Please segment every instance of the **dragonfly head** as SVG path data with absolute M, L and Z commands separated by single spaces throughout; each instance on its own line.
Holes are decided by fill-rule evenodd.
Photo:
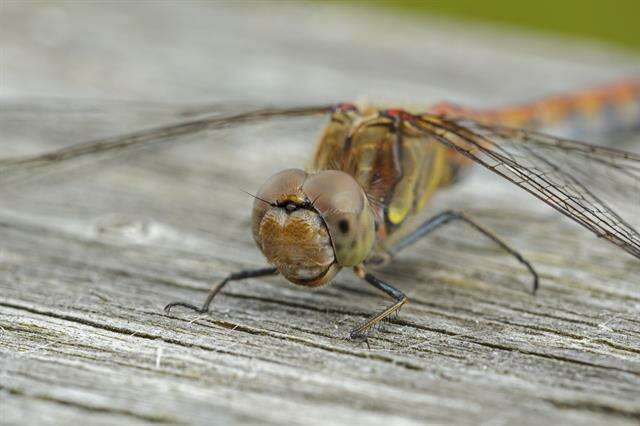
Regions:
M 374 216 L 364 192 L 358 183 L 349 174 L 339 171 L 327 170 L 312 174 L 298 169 L 288 169 L 271 176 L 261 187 L 254 202 L 252 221 L 252 230 L 254 239 L 270 263 L 274 265 L 285 278 L 296 284 L 313 287 L 328 283 L 342 267 L 359 265 L 371 251 L 375 236 Z

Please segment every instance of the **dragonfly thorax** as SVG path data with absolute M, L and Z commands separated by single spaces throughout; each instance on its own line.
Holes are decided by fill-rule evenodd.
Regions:
M 288 169 L 273 175 L 261 187 L 254 202 L 252 222 L 252 228 L 254 239 L 269 262 L 273 264 L 283 276 L 293 283 L 313 287 L 328 283 L 342 267 L 359 265 L 367 256 L 373 246 L 375 235 L 374 216 L 363 190 L 353 177 L 346 173 L 332 170 L 310 173 L 297 169 Z

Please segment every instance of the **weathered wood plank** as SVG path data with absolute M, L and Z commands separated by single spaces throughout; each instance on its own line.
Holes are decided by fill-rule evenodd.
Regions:
M 314 292 L 299 290 L 275 278 L 234 283 L 215 301 L 212 315 L 200 317 L 180 310 L 166 316 L 161 309 L 169 300 L 201 301 L 212 280 L 243 267 L 264 265 L 249 233 L 250 198 L 240 190 L 255 190 L 268 175 L 284 167 L 304 165 L 323 120 L 300 119 L 202 135 L 187 144 L 123 157 L 98 164 L 78 164 L 62 173 L 0 189 L 0 410 L 5 424 L 164 424 L 447 424 L 636 424 L 640 418 L 640 264 L 631 257 L 563 220 L 550 210 L 483 173 L 435 201 L 434 211 L 443 206 L 463 208 L 519 248 L 539 268 L 543 284 L 537 297 L 527 294 L 528 275 L 515 261 L 466 228 L 450 229 L 428 238 L 381 273 L 411 297 L 399 318 L 383 325 L 371 341 L 372 350 L 345 340 L 348 330 L 384 303 L 381 297 L 345 272 L 330 286 Z M 0 117 L 3 156 L 26 153 L 175 120 L 197 111 L 225 108 L 220 101 L 310 103 L 352 99 L 363 94 L 395 101 L 426 102 L 439 97 L 480 105 L 521 100 L 555 90 L 569 89 L 640 70 L 637 60 L 592 46 L 495 35 L 476 30 L 446 28 L 439 23 L 403 22 L 387 16 L 353 14 L 354 10 L 275 6 L 234 8 L 195 4 L 184 6 L 75 6 L 1 5 L 0 38 L 5 57 Z

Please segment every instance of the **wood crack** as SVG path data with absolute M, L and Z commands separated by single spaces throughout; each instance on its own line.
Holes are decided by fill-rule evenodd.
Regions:
M 0 384 L 0 389 L 7 392 L 12 395 L 16 396 L 44 401 L 72 407 L 91 413 L 100 413 L 121 415 L 156 424 L 185 424 L 177 419 L 138 413 L 127 410 L 103 407 L 99 407 L 80 403 L 76 401 L 72 401 L 54 397 L 49 395 L 40 395 L 28 393 L 21 389 L 8 387 Z

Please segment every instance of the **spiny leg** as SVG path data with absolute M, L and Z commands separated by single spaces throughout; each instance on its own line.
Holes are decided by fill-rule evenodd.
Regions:
M 228 282 L 233 281 L 270 275 L 276 275 L 278 272 L 276 268 L 271 267 L 265 268 L 250 270 L 243 270 L 229 275 L 222 280 L 214 284 L 208 294 L 204 304 L 200 307 L 195 306 L 195 305 L 183 302 L 172 302 L 164 307 L 165 312 L 169 313 L 172 308 L 178 306 L 190 309 L 200 313 L 204 313 L 208 312 L 211 303 L 213 299 L 222 289 Z
M 368 331 L 381 321 L 399 310 L 408 300 L 405 294 L 391 285 L 381 280 L 369 273 L 361 266 L 356 266 L 354 269 L 355 274 L 378 289 L 384 292 L 395 300 L 394 304 L 381 312 L 371 317 L 367 321 L 355 328 L 350 333 L 350 339 L 364 339 L 366 341 Z
M 405 237 L 389 250 L 389 254 L 393 256 L 403 249 L 413 244 L 421 238 L 440 227 L 455 220 L 459 220 L 464 222 L 471 226 L 489 238 L 514 257 L 527 268 L 533 277 L 533 287 L 532 292 L 534 295 L 538 288 L 539 282 L 539 277 L 537 273 L 530 263 L 518 252 L 491 231 L 476 222 L 461 212 L 448 210 L 436 215 L 426 221 L 413 232 Z

